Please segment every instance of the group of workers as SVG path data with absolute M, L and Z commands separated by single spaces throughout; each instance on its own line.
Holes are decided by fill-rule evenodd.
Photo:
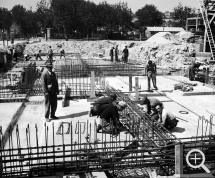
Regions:
M 51 46 L 49 46 L 47 58 L 48 58 L 48 62 L 51 63 L 53 63 L 53 51 Z M 41 56 L 42 50 L 39 50 L 38 52 L 34 54 L 36 62 L 38 60 L 43 60 Z M 66 59 L 65 56 L 65 51 L 61 46 L 60 53 L 60 60 L 63 56 L 65 60 Z M 29 61 L 31 59 L 30 55 L 26 54 L 24 56 L 25 61 Z
M 126 45 L 125 47 L 122 51 L 122 59 L 119 59 L 119 52 L 118 45 L 116 45 L 115 49 L 113 46 L 110 51 L 111 62 L 119 62 L 122 61 L 123 63 L 127 63 L 128 61 L 129 51 Z M 114 60 L 115 57 L 115 61 Z
M 89 114 L 90 118 L 92 116 L 96 116 L 100 118 L 100 122 L 97 128 L 97 132 L 107 133 L 115 135 L 119 134 L 119 132 L 125 128 L 121 122 L 120 121 L 120 114 L 119 112 L 124 110 L 127 106 L 127 104 L 123 101 L 117 101 L 117 97 L 116 94 L 111 94 L 110 96 L 106 96 L 100 97 L 93 103 L 93 107 L 91 107 Z M 155 98 L 147 98 L 146 96 L 141 99 L 140 104 L 140 109 L 147 113 L 148 115 L 155 124 L 155 125 L 162 126 L 169 130 L 170 130 L 177 126 L 178 121 L 174 115 L 169 111 L 165 109 L 164 108 L 163 103 L 159 100 Z

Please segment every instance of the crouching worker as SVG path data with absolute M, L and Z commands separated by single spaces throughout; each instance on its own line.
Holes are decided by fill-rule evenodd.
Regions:
M 119 111 L 123 111 L 127 106 L 125 102 L 124 101 L 120 101 L 115 105 L 117 106 L 111 105 L 108 107 L 101 113 L 100 118 L 100 124 L 98 125 L 97 132 L 99 133 L 101 129 L 102 131 L 102 133 L 106 133 L 116 135 L 118 135 L 120 131 L 120 127 L 121 129 L 123 125 L 122 124 L 119 120 Z
M 164 109 L 163 108 L 160 104 L 155 107 L 158 113 L 159 117 L 158 121 L 156 122 L 160 125 L 164 127 L 169 130 L 170 130 L 176 127 L 178 122 L 179 122 L 171 112 Z
M 163 103 L 159 100 L 156 98 L 149 98 L 146 96 L 144 96 L 141 100 L 140 105 L 142 105 L 144 112 L 145 112 L 150 115 L 152 120 L 155 121 L 157 121 L 159 118 L 157 110 L 154 108 L 158 105 L 161 105 L 163 109 Z
M 93 102 L 93 106 L 90 110 L 89 114 L 90 118 L 92 116 L 100 116 L 101 113 L 108 107 L 110 106 L 108 105 L 116 105 L 116 101 L 117 97 L 116 94 L 112 94 L 109 96 L 101 97 L 96 100 L 94 104 Z

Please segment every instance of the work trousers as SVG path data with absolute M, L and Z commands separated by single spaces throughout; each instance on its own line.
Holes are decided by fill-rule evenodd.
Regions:
M 128 55 L 126 54 L 124 54 L 123 59 L 124 59 L 124 63 L 127 63 L 128 61 Z
M 155 88 L 157 88 L 156 83 L 156 74 L 154 72 L 148 71 L 147 74 L 148 88 L 149 91 L 151 87 L 150 83 L 151 85 L 151 79 L 154 87 Z
M 114 57 L 115 56 L 111 55 L 111 62 L 113 62 L 114 58 Z
M 102 118 L 100 118 L 100 124 L 102 127 L 102 132 L 104 133 L 111 134 L 115 135 L 118 134 L 119 130 L 111 123 L 113 122 L 108 122 L 108 121 Z
M 115 62 L 118 62 L 118 55 L 116 53 L 115 58 Z
M 50 112 L 51 109 L 51 116 L 55 116 L 55 114 L 57 107 L 57 95 L 55 94 L 47 94 L 49 95 L 45 95 L 45 118 L 49 118 Z
M 48 55 L 50 64 L 54 63 L 53 62 L 53 56 L 54 55 L 50 54 Z

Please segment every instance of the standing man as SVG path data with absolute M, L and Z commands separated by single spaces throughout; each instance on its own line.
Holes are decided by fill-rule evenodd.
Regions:
M 50 119 L 57 119 L 59 118 L 55 116 L 55 114 L 57 107 L 57 96 L 59 93 L 58 80 L 57 82 L 56 74 L 52 71 L 53 67 L 52 64 L 47 64 L 46 66 L 47 70 L 44 70 L 41 77 L 42 83 L 42 88 L 44 93 L 45 99 L 45 118 L 46 122 L 50 122 Z M 49 120 L 50 110 L 51 108 L 51 116 Z
M 52 46 L 49 46 L 48 55 L 50 63 L 52 64 L 53 60 L 53 51 L 51 47 Z
M 156 85 L 156 64 L 154 63 L 150 60 L 149 59 L 148 63 L 145 68 L 145 72 L 147 77 L 148 85 L 148 91 L 151 91 L 150 85 L 151 79 L 153 84 L 155 90 L 156 90 L 158 89 Z
M 13 47 L 13 58 L 17 63 L 18 61 L 18 56 L 17 51 L 15 47 Z
M 127 48 L 127 46 L 125 46 L 125 48 L 123 50 L 123 55 L 124 63 L 127 63 L 128 61 L 129 52 Z
M 63 48 L 61 46 L 60 53 L 60 60 L 63 55 L 64 59 L 66 59 L 65 56 L 65 52 Z
M 113 62 L 114 54 L 114 47 L 112 47 L 110 51 L 111 62 Z
M 118 53 L 119 55 L 118 45 L 116 45 L 115 50 L 115 62 L 118 62 Z

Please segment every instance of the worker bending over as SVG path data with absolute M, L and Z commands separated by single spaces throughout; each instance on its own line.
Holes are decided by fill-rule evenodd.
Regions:
M 163 103 L 159 100 L 156 98 L 149 98 L 146 96 L 144 96 L 141 100 L 140 105 L 142 105 L 144 111 L 150 115 L 152 120 L 155 121 L 157 121 L 159 118 L 158 113 L 156 109 L 157 104 L 158 105 L 161 105 L 163 109 Z
M 158 105 L 154 108 L 157 110 L 159 117 L 158 121 L 156 122 L 160 125 L 164 127 L 169 130 L 175 128 L 177 125 L 178 121 L 173 114 L 169 111 L 165 110 L 162 106 L 163 105 L 158 104 L 160 105 Z
M 104 110 L 105 109 L 110 105 L 116 105 L 116 101 L 117 97 L 116 94 L 111 94 L 110 96 L 100 97 L 94 102 L 96 103 L 93 103 L 93 107 L 90 110 L 89 114 L 90 118 L 92 116 L 100 116 L 100 115 Z
M 117 106 L 111 105 L 110 105 L 101 113 L 100 118 L 100 124 L 98 125 L 97 132 L 99 133 L 101 129 L 103 133 L 106 133 L 115 135 L 119 134 L 120 130 L 121 126 L 122 128 L 122 124 L 119 120 L 119 111 L 123 111 L 127 106 L 127 105 L 124 101 L 120 101 L 115 105 Z

